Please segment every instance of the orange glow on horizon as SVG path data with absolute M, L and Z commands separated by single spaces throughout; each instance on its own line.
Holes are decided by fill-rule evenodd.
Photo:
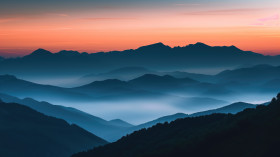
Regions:
M 172 10 L 164 11 L 151 14 L 152 13 L 135 12 L 131 14 L 120 14 L 114 15 L 114 12 L 110 13 L 100 13 L 94 16 L 90 13 L 70 14 L 63 13 L 55 14 L 47 14 L 42 17 L 28 17 L 0 18 L 0 52 L 14 53 L 17 52 L 27 53 L 38 48 L 43 48 L 55 52 L 63 49 L 68 50 L 74 50 L 91 53 L 96 52 L 117 50 L 134 49 L 144 45 L 161 42 L 172 47 L 177 46 L 183 46 L 198 42 L 202 42 L 214 46 L 227 46 L 234 45 L 243 50 L 254 51 L 254 52 L 273 55 L 280 54 L 280 19 L 278 13 L 279 9 L 230 9 L 226 10 L 202 11 L 194 11 L 188 12 Z

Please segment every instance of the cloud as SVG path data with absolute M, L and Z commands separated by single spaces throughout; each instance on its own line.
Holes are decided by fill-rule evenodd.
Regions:
M 68 14 L 60 13 L 47 13 L 46 15 L 56 16 L 63 17 L 68 17 L 69 15 Z
M 23 18 L 0 18 L 0 23 L 5 23 L 12 22 L 16 21 L 23 20 Z
M 174 6 L 200 6 L 202 4 L 198 3 L 178 3 L 174 4 Z
M 137 18 L 123 18 L 109 17 L 96 17 L 92 18 L 82 18 L 82 20 L 95 21 L 108 21 L 123 20 L 134 20 Z
M 194 12 L 184 13 L 184 15 L 223 15 L 228 14 L 226 15 L 242 14 L 250 12 L 257 12 L 265 9 L 261 8 L 243 8 L 241 9 L 230 9 L 216 10 L 212 10 L 202 11 Z
M 277 14 L 263 18 L 258 19 L 258 21 L 264 22 L 271 21 L 275 21 L 280 19 L 279 16 L 279 14 Z
M 278 26 L 280 21 L 280 17 L 279 14 L 275 14 L 267 17 L 257 19 L 256 21 L 251 24 L 251 25 L 256 26 Z

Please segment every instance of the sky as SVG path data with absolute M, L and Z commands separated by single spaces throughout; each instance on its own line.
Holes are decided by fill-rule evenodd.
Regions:
M 55 52 L 62 50 L 74 50 L 91 53 L 96 52 L 117 50 L 134 49 L 144 45 L 160 42 L 170 46 L 183 46 L 199 42 L 203 42 L 212 46 L 234 45 L 244 50 L 248 50 L 269 55 L 273 55 L 280 54 L 280 0 L 140 0 L 104 0 L 100 1 L 94 0 L 50 0 L 46 1 L 38 0 L 10 0 L 1 2 L 0 9 L 0 53 L 9 56 L 25 55 L 39 48 L 43 48 Z

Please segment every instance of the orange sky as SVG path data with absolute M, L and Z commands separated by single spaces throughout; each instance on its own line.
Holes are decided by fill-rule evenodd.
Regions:
M 280 8 L 271 7 L 255 7 L 251 8 L 245 7 L 217 8 L 205 7 L 194 3 L 192 7 L 181 4 L 175 4 L 171 7 L 166 7 L 154 9 L 125 9 L 93 10 L 87 10 L 76 12 L 69 11 L 34 14 L 18 14 L 6 16 L 0 16 L 0 52 L 15 53 L 28 53 L 38 48 L 43 48 L 55 52 L 64 49 L 91 52 L 132 49 L 145 45 L 160 42 L 172 46 L 182 46 L 198 42 L 203 42 L 209 45 L 234 45 L 244 50 L 249 50 L 270 55 L 280 54 Z

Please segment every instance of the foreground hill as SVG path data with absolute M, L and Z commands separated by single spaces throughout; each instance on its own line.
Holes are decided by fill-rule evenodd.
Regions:
M 37 111 L 46 115 L 54 117 L 65 120 L 66 121 L 71 124 L 76 124 L 86 130 L 100 137 L 105 140 L 110 142 L 114 141 L 118 139 L 125 134 L 122 133 L 129 128 L 134 126 L 130 124 L 121 120 L 116 120 L 108 121 L 81 111 L 74 108 L 67 107 L 56 105 L 51 104 L 47 102 L 40 102 L 30 98 L 20 99 L 15 97 L 0 93 L 0 98 L 3 102 L 10 103 L 18 103 L 29 107 Z
M 227 113 L 235 114 L 249 108 L 256 108 L 257 106 L 256 104 L 252 104 L 241 102 L 237 102 L 223 107 L 211 110 L 204 111 L 191 114 L 177 113 L 177 114 L 161 117 L 152 121 L 135 126 L 131 128 L 128 128 L 131 132 L 142 129 L 143 128 L 148 128 L 153 126 L 159 123 L 171 122 L 176 120 L 179 119 L 190 117 L 204 116 L 216 113 L 222 113 L 229 114 Z
M 62 157 L 66 157 L 76 152 L 89 149 L 90 148 L 106 144 L 106 141 L 84 130 L 76 125 L 69 125 L 66 121 L 44 115 L 25 106 L 13 103 L 6 103 L 0 102 L 0 140 L 1 138 L 0 147 L 0 156 L 7 157 L 39 157 L 49 157 L 53 156 Z
M 169 157 L 171 156 L 176 157 L 187 156 L 196 157 L 200 156 L 233 157 L 254 157 L 279 156 L 280 154 L 278 150 L 280 138 L 279 134 L 280 130 L 280 95 L 279 93 L 276 100 L 275 97 L 268 106 L 259 106 L 255 109 L 247 109 L 234 115 L 230 114 L 215 114 L 191 118 L 180 119 L 170 123 L 160 124 L 148 129 L 143 129 L 125 137 L 114 143 L 85 152 L 74 155 L 72 157 L 92 157 L 96 156 L 101 157 L 111 157 L 115 156 L 122 157 Z
M 88 131 L 110 142 L 116 141 L 125 135 L 132 132 L 143 128 L 147 128 L 157 124 L 158 123 L 170 122 L 180 118 L 192 117 L 202 115 L 208 115 L 214 113 L 236 113 L 241 111 L 247 108 L 254 108 L 257 106 L 255 105 L 241 102 L 228 105 L 224 107 L 212 110 L 205 111 L 192 114 L 187 114 L 179 113 L 174 115 L 166 116 L 157 119 L 140 125 L 134 126 L 126 122 L 119 119 L 115 119 L 110 121 L 107 121 L 103 119 L 89 114 L 81 111 L 74 108 L 60 106 L 51 104 L 47 102 L 40 102 L 30 98 L 20 99 L 15 97 L 0 93 L 0 99 L 7 103 L 17 103 L 22 104 L 31 108 L 37 111 L 46 115 L 62 119 L 66 121 L 71 124 L 76 124 Z

